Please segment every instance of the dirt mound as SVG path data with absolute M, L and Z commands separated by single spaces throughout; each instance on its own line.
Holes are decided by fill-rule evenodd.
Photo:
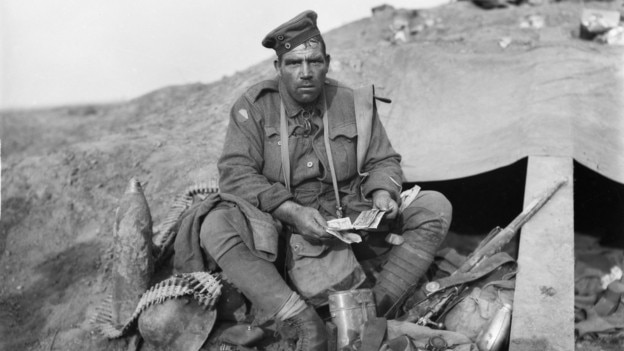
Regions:
M 163 219 L 174 197 L 190 185 L 216 178 L 216 164 L 224 137 L 230 105 L 249 85 L 273 75 L 272 65 L 266 61 L 214 83 L 168 87 L 124 103 L 67 107 L 29 111 L 6 111 L 2 113 L 2 220 L 0 224 L 0 280 L 4 282 L 0 288 L 0 350 L 99 350 L 110 349 L 111 344 L 91 332 L 86 319 L 106 292 L 112 257 L 110 250 L 114 213 L 127 181 L 134 176 L 145 184 L 145 192 L 156 225 Z M 381 90 L 390 93 L 398 91 L 403 83 L 400 79 L 415 79 L 407 72 L 391 73 L 409 65 L 398 58 L 419 57 L 410 54 L 438 47 L 465 48 L 484 53 L 500 51 L 500 39 L 512 35 L 518 43 L 509 50 L 530 50 L 530 43 L 541 40 L 534 32 L 518 30 L 519 21 L 532 14 L 546 15 L 549 27 L 558 27 L 564 33 L 573 32 L 578 26 L 581 4 L 564 3 L 527 7 L 516 7 L 485 11 L 466 1 L 434 9 L 420 11 L 410 24 L 415 33 L 410 43 L 391 43 L 396 37 L 390 27 L 394 17 L 381 15 L 354 22 L 325 35 L 332 58 L 332 76 L 354 86 L 377 81 Z M 565 40 L 576 41 L 571 34 Z M 601 3 L 594 7 L 608 6 Z

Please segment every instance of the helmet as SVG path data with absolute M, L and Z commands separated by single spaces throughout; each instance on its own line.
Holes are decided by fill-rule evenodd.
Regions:
M 138 328 L 145 344 L 150 346 L 148 350 L 161 351 L 177 351 L 196 351 L 200 349 L 208 337 L 214 325 L 216 318 L 216 310 L 212 308 L 206 308 L 202 306 L 191 295 L 172 299 L 148 307 L 140 316 L 138 320 Z

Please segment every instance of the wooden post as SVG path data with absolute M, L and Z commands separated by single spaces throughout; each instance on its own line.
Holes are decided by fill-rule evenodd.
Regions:
M 567 157 L 529 156 L 524 201 L 525 206 L 557 180 L 565 177 L 568 181 L 521 230 L 518 261 L 518 270 L 514 300 L 509 351 L 532 351 L 536 350 L 557 351 L 574 350 L 574 250 L 573 159 Z

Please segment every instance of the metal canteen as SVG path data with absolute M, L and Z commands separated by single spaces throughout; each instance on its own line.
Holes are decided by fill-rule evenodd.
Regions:
M 512 308 L 510 304 L 504 303 L 487 325 L 479 334 L 476 341 L 477 346 L 480 351 L 496 351 L 501 350 L 502 346 L 506 341 L 510 331 L 511 321 L 511 314 Z
M 376 317 L 376 307 L 372 290 L 370 289 L 357 289 L 353 290 L 333 292 L 329 294 L 329 308 L 333 322 L 337 328 L 337 349 L 340 350 L 344 347 L 351 346 L 351 344 L 360 338 L 362 326 L 371 318 Z

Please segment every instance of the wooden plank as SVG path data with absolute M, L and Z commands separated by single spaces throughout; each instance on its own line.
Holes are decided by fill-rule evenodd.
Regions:
M 522 227 L 520 237 L 518 267 L 510 337 L 509 351 L 531 351 L 535 350 L 564 351 L 574 350 L 574 256 L 573 159 L 568 157 L 529 156 L 524 202 L 526 206 L 557 180 L 565 177 L 568 181 L 534 217 Z

